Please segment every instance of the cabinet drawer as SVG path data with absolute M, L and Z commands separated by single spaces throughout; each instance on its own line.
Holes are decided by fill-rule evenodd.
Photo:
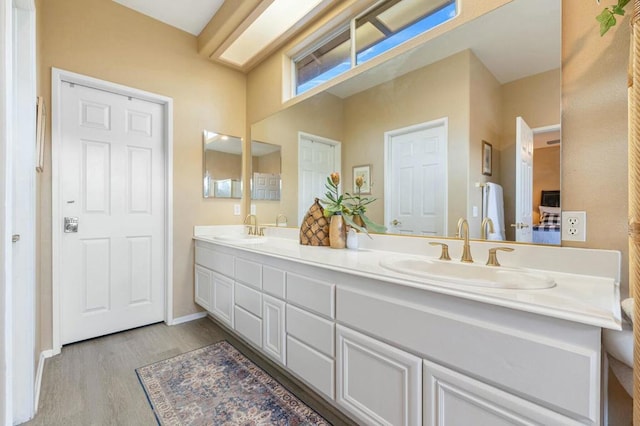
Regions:
M 257 289 L 261 289 L 262 277 L 262 265 L 258 263 L 237 258 L 235 260 L 235 280 L 251 286 Z
M 335 318 L 335 285 L 319 281 L 303 276 L 287 273 L 286 278 L 286 291 L 287 301 L 291 302 L 295 304 L 332 319 Z
M 330 398 L 334 399 L 335 380 L 334 382 L 335 365 L 333 360 L 325 356 L 308 346 L 287 335 L 287 341 L 286 345 L 287 351 L 287 367 L 314 388 Z
M 267 266 L 263 266 L 262 287 L 263 291 L 273 296 L 284 300 L 286 295 L 285 290 L 285 272 L 281 270 L 273 268 Z
M 286 316 L 287 314 L 287 333 L 304 343 L 330 357 L 335 357 L 335 328 L 334 323 L 318 316 L 304 311 L 291 305 L 287 305 Z
M 423 381 L 424 396 L 423 407 L 424 413 L 423 426 L 437 426 L 441 424 L 441 420 L 446 419 L 449 424 L 476 424 L 501 426 L 538 424 L 576 426 L 582 423 L 515 396 L 429 361 L 424 361 L 423 370 Z
M 202 247 L 195 247 L 195 263 L 203 266 L 214 271 L 233 278 L 234 271 L 233 268 L 234 257 L 228 254 L 222 253 L 218 251 Z
M 235 322 L 235 330 L 243 336 L 253 344 L 259 348 L 261 347 L 262 339 L 262 323 L 260 319 L 252 314 L 237 306 L 234 308 Z
M 262 318 L 262 308 L 261 293 L 251 288 L 237 282 L 235 284 L 235 304 L 243 308 L 247 311 L 260 318 Z

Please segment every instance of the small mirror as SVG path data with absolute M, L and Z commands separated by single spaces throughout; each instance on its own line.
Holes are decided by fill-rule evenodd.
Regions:
M 242 198 L 242 139 L 234 136 L 225 135 L 206 130 L 203 133 L 203 198 Z
M 281 189 L 281 146 L 257 141 L 252 141 L 251 146 L 252 167 L 251 198 L 254 200 L 260 200 L 279 201 Z

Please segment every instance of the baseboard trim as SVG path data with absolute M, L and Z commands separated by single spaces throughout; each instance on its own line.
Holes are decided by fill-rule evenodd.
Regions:
M 38 411 L 40 392 L 43 373 L 46 358 L 50 358 L 55 355 L 54 350 L 45 350 L 40 353 L 38 365 L 36 375 L 35 385 L 34 408 L 34 415 Z
M 168 325 L 172 326 L 188 322 L 206 317 L 208 314 L 208 312 L 204 311 L 203 312 L 199 312 L 192 314 L 176 318 L 173 319 Z

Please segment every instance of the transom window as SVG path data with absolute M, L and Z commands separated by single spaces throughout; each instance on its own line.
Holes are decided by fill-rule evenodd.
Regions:
M 295 94 L 300 94 L 333 78 L 431 29 L 455 17 L 457 12 L 456 0 L 385 0 L 368 11 L 352 20 L 353 24 L 315 46 L 311 51 L 293 59 L 295 72 Z

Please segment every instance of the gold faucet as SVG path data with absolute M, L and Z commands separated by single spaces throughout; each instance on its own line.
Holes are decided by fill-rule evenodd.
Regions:
M 515 250 L 513 248 L 503 247 L 496 247 L 490 249 L 488 259 L 486 265 L 489 266 L 500 266 L 500 263 L 498 262 L 497 255 L 497 251 L 501 250 L 499 251 L 511 252 Z
M 490 233 L 495 233 L 494 228 L 493 221 L 489 218 L 487 217 L 483 219 L 481 226 L 481 239 L 486 240 L 487 240 Z M 487 233 L 487 223 L 489 227 Z
M 473 259 L 471 254 L 469 242 L 469 227 L 468 223 L 466 219 L 460 219 L 458 222 L 458 236 L 464 240 L 463 253 L 461 258 L 461 262 L 469 263 L 473 263 Z
M 244 220 L 244 224 L 249 226 L 248 227 L 248 234 L 251 235 L 258 235 L 258 230 L 257 219 L 256 215 L 252 214 L 248 214 L 245 218 Z
M 275 227 L 278 227 L 280 222 L 279 221 L 280 218 L 283 218 L 284 220 L 284 226 L 287 226 L 288 219 L 287 218 L 283 213 L 279 213 L 276 217 L 275 223 Z

